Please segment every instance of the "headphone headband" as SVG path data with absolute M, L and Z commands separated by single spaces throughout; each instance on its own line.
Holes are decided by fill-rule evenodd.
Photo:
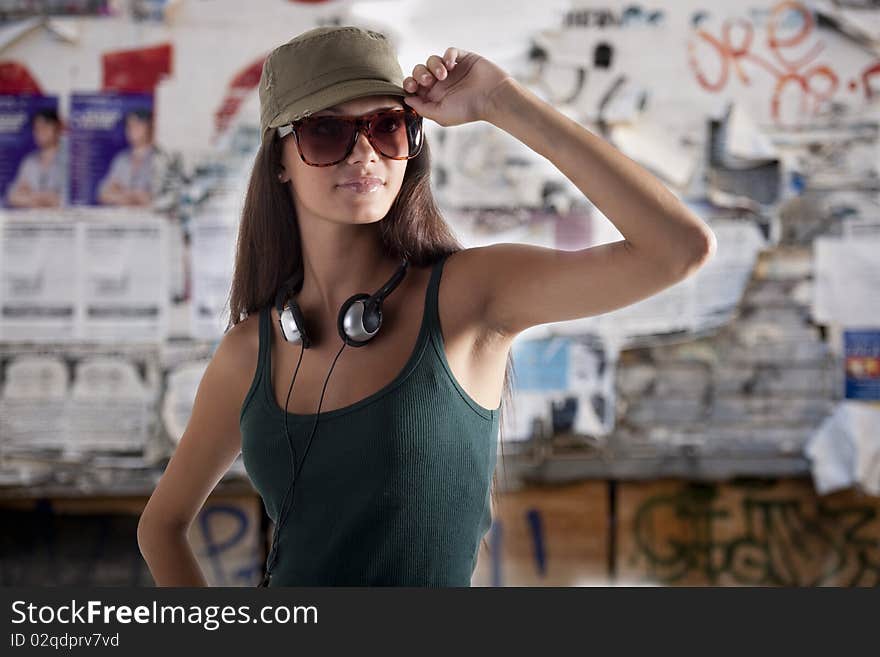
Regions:
M 382 302 L 400 283 L 403 279 L 408 268 L 408 260 L 404 257 L 399 266 L 392 276 L 378 291 L 371 295 L 369 299 L 365 301 L 365 313 L 371 312 L 373 308 Z
M 300 291 L 304 277 L 302 267 L 301 265 L 290 278 L 283 282 L 276 293 L 274 305 L 280 317 L 282 311 L 284 302 L 288 300 L 291 295 Z

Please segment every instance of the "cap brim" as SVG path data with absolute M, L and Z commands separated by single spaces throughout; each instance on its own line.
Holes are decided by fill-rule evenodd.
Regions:
M 408 95 L 402 87 L 384 80 L 370 79 L 360 79 L 337 84 L 309 95 L 288 106 L 272 119 L 265 128 L 269 130 L 299 119 L 307 115 L 353 99 L 374 95 L 393 95 L 403 97 Z

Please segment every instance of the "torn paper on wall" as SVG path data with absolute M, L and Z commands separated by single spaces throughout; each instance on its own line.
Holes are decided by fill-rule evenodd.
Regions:
M 828 237 L 823 236 L 814 240 L 814 283 L 812 315 L 816 323 L 823 324 L 834 323 L 855 328 L 880 326 L 880 304 L 877 299 L 880 288 L 880 237 L 866 236 L 855 239 Z
M 817 492 L 822 495 L 838 490 L 856 486 L 870 495 L 880 495 L 880 433 L 876 430 L 880 425 L 880 406 L 866 402 L 845 400 L 839 403 L 810 438 L 805 447 L 806 456 L 810 458 L 814 482 Z

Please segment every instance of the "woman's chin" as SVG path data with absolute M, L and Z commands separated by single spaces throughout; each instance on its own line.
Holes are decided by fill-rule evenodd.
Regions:
M 353 207 L 336 215 L 340 223 L 349 224 L 367 224 L 377 222 L 386 216 L 387 210 L 381 212 L 381 208 Z

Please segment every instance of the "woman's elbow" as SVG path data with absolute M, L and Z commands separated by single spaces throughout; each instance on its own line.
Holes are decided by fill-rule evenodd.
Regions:
M 165 542 L 170 538 L 175 537 L 179 534 L 185 534 L 185 528 L 181 525 L 166 522 L 162 523 L 156 521 L 146 513 L 142 513 L 139 519 L 136 533 L 138 545 L 142 555 L 146 557 L 148 552 L 156 545 Z
M 674 276 L 675 280 L 684 280 L 693 274 L 711 260 L 717 249 L 717 245 L 715 235 L 709 228 L 700 232 L 699 236 L 693 239 L 693 245 L 689 251 L 688 257 L 681 259 L 677 265 Z

